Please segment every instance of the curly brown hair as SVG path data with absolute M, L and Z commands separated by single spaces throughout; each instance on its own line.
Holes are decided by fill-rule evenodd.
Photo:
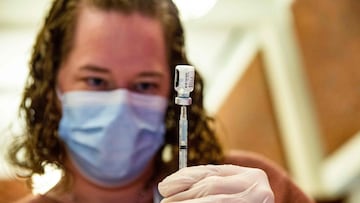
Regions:
M 174 75 L 175 66 L 179 64 L 189 64 L 185 51 L 183 29 L 179 17 L 178 10 L 171 0 L 55 0 L 37 37 L 30 62 L 29 75 L 27 79 L 20 107 L 20 115 L 25 121 L 24 135 L 19 137 L 13 142 L 9 152 L 10 162 L 17 167 L 28 172 L 24 175 L 31 181 L 30 177 L 35 174 L 43 174 L 45 165 L 52 164 L 65 171 L 64 161 L 66 156 L 65 148 L 58 135 L 58 127 L 61 116 L 61 108 L 56 91 L 56 78 L 61 62 L 65 60 L 71 50 L 74 30 L 80 5 L 91 6 L 103 10 L 112 10 L 128 14 L 137 12 L 160 21 L 163 27 L 168 57 L 170 74 Z M 196 72 L 195 88 L 192 94 L 193 104 L 189 109 L 189 140 L 188 165 L 210 164 L 214 164 L 223 162 L 223 153 L 214 131 L 211 118 L 206 115 L 203 105 L 203 82 L 200 75 Z M 169 103 L 166 116 L 166 127 L 165 144 L 157 154 L 155 166 L 159 168 L 154 175 L 167 174 L 177 170 L 178 164 L 178 130 L 179 106 L 174 105 L 174 91 L 172 91 L 169 98 Z M 161 155 L 165 145 L 171 148 L 171 160 L 164 161 Z

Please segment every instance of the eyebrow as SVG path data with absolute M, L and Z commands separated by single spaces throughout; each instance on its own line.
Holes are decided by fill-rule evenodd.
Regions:
M 83 66 L 79 69 L 81 70 L 90 71 L 92 71 L 100 73 L 109 73 L 109 70 L 106 68 L 90 64 L 88 65 Z
M 146 71 L 148 72 L 141 72 L 139 75 L 139 76 L 144 77 L 159 77 L 159 78 L 163 77 L 163 74 L 161 72 L 153 71 L 155 72 L 151 71 Z
M 110 72 L 107 68 L 98 66 L 97 65 L 89 64 L 81 67 L 80 70 L 91 71 L 97 72 L 100 73 L 108 73 Z M 137 76 L 144 77 L 156 77 L 160 78 L 164 77 L 164 74 L 162 72 L 158 71 L 144 71 L 146 72 L 142 72 Z

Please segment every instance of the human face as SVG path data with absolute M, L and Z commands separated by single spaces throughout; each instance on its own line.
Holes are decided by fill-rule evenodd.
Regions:
M 59 90 L 63 93 L 69 91 L 80 90 L 106 91 L 120 88 L 124 88 L 137 93 L 157 95 L 167 97 L 169 96 L 170 86 L 170 75 L 168 65 L 163 31 L 160 22 L 154 19 L 135 13 L 127 15 L 112 11 L 104 11 L 91 7 L 85 7 L 80 10 L 74 36 L 72 49 L 60 67 L 57 80 Z

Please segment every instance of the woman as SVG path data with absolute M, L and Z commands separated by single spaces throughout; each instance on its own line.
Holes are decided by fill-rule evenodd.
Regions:
M 173 77 L 175 66 L 179 64 L 189 64 L 185 54 L 183 32 L 176 7 L 170 0 L 55 0 L 36 41 L 30 64 L 30 71 L 20 108 L 26 122 L 25 135 L 14 143 L 10 155 L 12 163 L 27 172 L 26 176 L 30 179 L 33 174 L 44 174 L 44 167 L 48 164 L 54 165 L 63 171 L 63 177 L 57 185 L 44 195 L 27 197 L 19 202 L 159 202 L 162 194 L 164 202 L 187 200 L 191 202 L 262 202 L 273 203 L 275 198 L 276 202 L 312 202 L 279 170 L 261 159 L 243 154 L 232 156 L 225 156 L 202 106 L 202 94 L 203 84 L 200 76 L 196 74 L 195 89 L 192 95 L 193 103 L 190 109 L 188 165 L 192 166 L 177 172 L 178 160 L 177 121 L 179 117 L 178 107 L 174 105 Z M 249 167 L 225 164 L 228 163 L 243 165 L 250 163 Z M 25 156 L 17 156 L 22 152 Z M 164 154 L 171 155 L 164 158 Z

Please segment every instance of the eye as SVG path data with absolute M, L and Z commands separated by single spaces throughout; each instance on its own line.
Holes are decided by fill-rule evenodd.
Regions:
M 159 84 L 155 82 L 137 82 L 139 83 L 135 83 L 131 88 L 131 92 L 132 91 L 145 94 L 155 94 L 157 93 L 159 88 Z
M 91 89 L 100 90 L 106 90 L 108 85 L 108 82 L 101 78 L 97 77 L 87 77 L 89 78 L 85 78 L 86 85 Z

